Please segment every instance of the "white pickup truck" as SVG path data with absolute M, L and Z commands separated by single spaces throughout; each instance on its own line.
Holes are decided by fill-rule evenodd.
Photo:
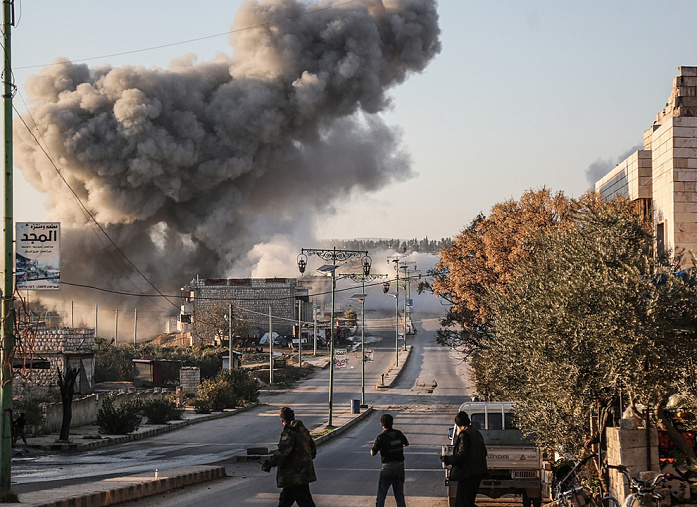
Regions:
M 488 452 L 487 459 L 488 475 L 482 479 L 479 493 L 495 499 L 510 494 L 521 495 L 524 507 L 540 507 L 542 499 L 544 475 L 542 452 L 534 443 L 525 440 L 521 431 L 515 426 L 512 412 L 513 402 L 466 402 L 461 405 L 459 410 L 468 413 L 472 425 L 480 431 L 484 439 Z M 448 492 L 449 506 L 455 505 L 455 500 L 457 483 L 449 479 L 450 467 L 446 467 L 446 477 L 445 482 Z M 452 428 L 449 433 L 450 445 L 443 446 L 442 454 L 452 454 L 456 428 Z

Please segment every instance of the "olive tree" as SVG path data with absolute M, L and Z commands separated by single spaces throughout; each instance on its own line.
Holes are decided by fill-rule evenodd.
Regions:
M 571 215 L 570 227 L 549 231 L 537 241 L 529 261 L 516 265 L 515 276 L 505 292 L 489 290 L 486 299 L 491 310 L 490 327 L 496 338 L 475 365 L 478 386 L 494 397 L 520 401 L 520 422 L 540 443 L 571 451 L 576 450 L 587 436 L 589 415 L 598 406 L 609 407 L 623 393 L 631 404 L 651 407 L 656 422 L 670 429 L 670 421 L 660 414 L 669 396 L 678 393 L 693 396 L 696 392 L 692 366 L 697 358 L 697 337 L 694 320 L 697 315 L 697 279 L 690 272 L 675 277 L 674 266 L 660 267 L 651 254 L 653 239 L 647 223 L 629 201 L 618 199 L 607 202 L 588 198 Z

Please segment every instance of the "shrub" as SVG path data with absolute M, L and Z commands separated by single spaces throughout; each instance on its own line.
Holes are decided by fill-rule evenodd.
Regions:
M 113 405 L 116 398 L 115 394 L 109 393 L 105 398 L 97 416 L 97 423 L 100 433 L 121 435 L 136 431 L 139 427 L 142 421 L 141 411 L 142 407 L 142 402 L 140 398 L 136 396 L 127 397 L 121 402 L 121 406 L 117 408 Z
M 43 421 L 43 404 L 52 401 L 47 398 L 35 397 L 37 396 L 29 395 L 25 397 L 14 399 L 12 405 L 13 414 L 15 418 L 18 417 L 20 413 L 25 413 L 26 422 L 30 425 L 34 425 L 38 427 Z
M 211 408 L 210 404 L 208 400 L 200 399 L 196 399 L 194 403 L 194 408 L 196 413 L 203 414 L 207 414 L 211 412 Z
M 175 403 L 166 396 L 162 396 L 150 399 L 145 401 L 142 406 L 142 411 L 150 424 L 164 424 L 168 421 L 172 420 L 181 419 L 182 410 L 178 409 Z
M 245 402 L 258 401 L 258 385 L 256 379 L 248 372 L 241 370 L 222 370 L 213 380 L 204 380 L 198 388 L 196 407 L 198 412 L 200 406 L 203 410 L 207 406 L 211 410 L 219 411 L 228 408 L 233 408 Z
M 219 348 L 197 348 L 165 347 L 149 344 L 135 348 L 132 344 L 108 345 L 104 338 L 96 338 L 95 343 L 98 348 L 95 358 L 95 382 L 116 381 L 133 381 L 133 365 L 132 360 L 145 356 L 174 361 L 178 361 L 182 364 L 196 365 L 200 368 L 202 379 L 213 378 L 221 369 L 220 353 L 228 350 Z M 172 379 L 165 375 L 165 380 L 176 385 L 178 379 Z

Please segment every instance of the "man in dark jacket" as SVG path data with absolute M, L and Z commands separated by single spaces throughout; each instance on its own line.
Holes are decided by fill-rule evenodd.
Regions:
M 272 467 L 278 467 L 277 474 L 277 486 L 282 489 L 279 498 L 278 507 L 291 507 L 296 501 L 299 507 L 315 507 L 308 483 L 316 481 L 316 477 L 313 462 L 316 455 L 316 445 L 310 434 L 301 421 L 295 419 L 294 410 L 284 406 L 280 411 L 281 421 L 284 427 L 277 449 L 270 458 L 262 464 L 262 469 L 268 473 Z
M 410 444 L 401 431 L 393 429 L 393 417 L 389 414 L 382 414 L 380 421 L 383 431 L 378 435 L 370 452 L 373 457 L 379 452 L 381 456 L 382 467 L 379 480 L 376 507 L 383 507 L 388 491 L 391 486 L 398 507 L 405 507 L 404 486 L 405 477 L 403 448 Z
M 453 456 L 441 456 L 441 460 L 447 465 L 452 465 L 450 480 L 457 481 L 456 507 L 475 507 L 475 501 L 482 477 L 487 474 L 487 450 L 482 435 L 477 429 L 470 425 L 470 420 L 467 412 L 461 411 L 455 416 L 455 422 L 457 429 L 457 436 L 454 442 Z

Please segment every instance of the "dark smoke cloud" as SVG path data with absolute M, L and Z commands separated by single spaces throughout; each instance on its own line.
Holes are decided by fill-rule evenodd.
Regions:
M 168 69 L 135 66 L 91 68 L 61 60 L 27 80 L 31 108 L 24 118 L 42 138 L 64 177 L 118 246 L 158 287 L 171 292 L 193 276 L 224 276 L 235 271 L 255 247 L 281 237 L 309 239 L 313 214 L 330 212 L 351 191 L 373 191 L 411 176 L 410 160 L 400 146 L 400 133 L 376 116 L 391 104 L 387 90 L 403 81 L 412 73 L 422 71 L 440 49 L 436 0 L 366 0 L 329 8 L 331 1 L 310 5 L 297 0 L 246 1 L 235 19 L 234 28 L 251 27 L 231 35 L 232 54 L 201 63 L 189 55 L 171 63 Z M 64 280 L 127 290 L 152 291 L 97 233 L 22 123 L 15 122 L 15 161 L 33 187 L 50 194 L 48 220 L 62 221 Z
M 595 183 L 613 169 L 616 165 L 624 160 L 638 150 L 642 150 L 644 145 L 638 145 L 631 148 L 624 153 L 620 155 L 615 159 L 597 159 L 596 161 L 589 165 L 585 172 L 588 184 L 589 184 L 590 188 L 594 188 Z

